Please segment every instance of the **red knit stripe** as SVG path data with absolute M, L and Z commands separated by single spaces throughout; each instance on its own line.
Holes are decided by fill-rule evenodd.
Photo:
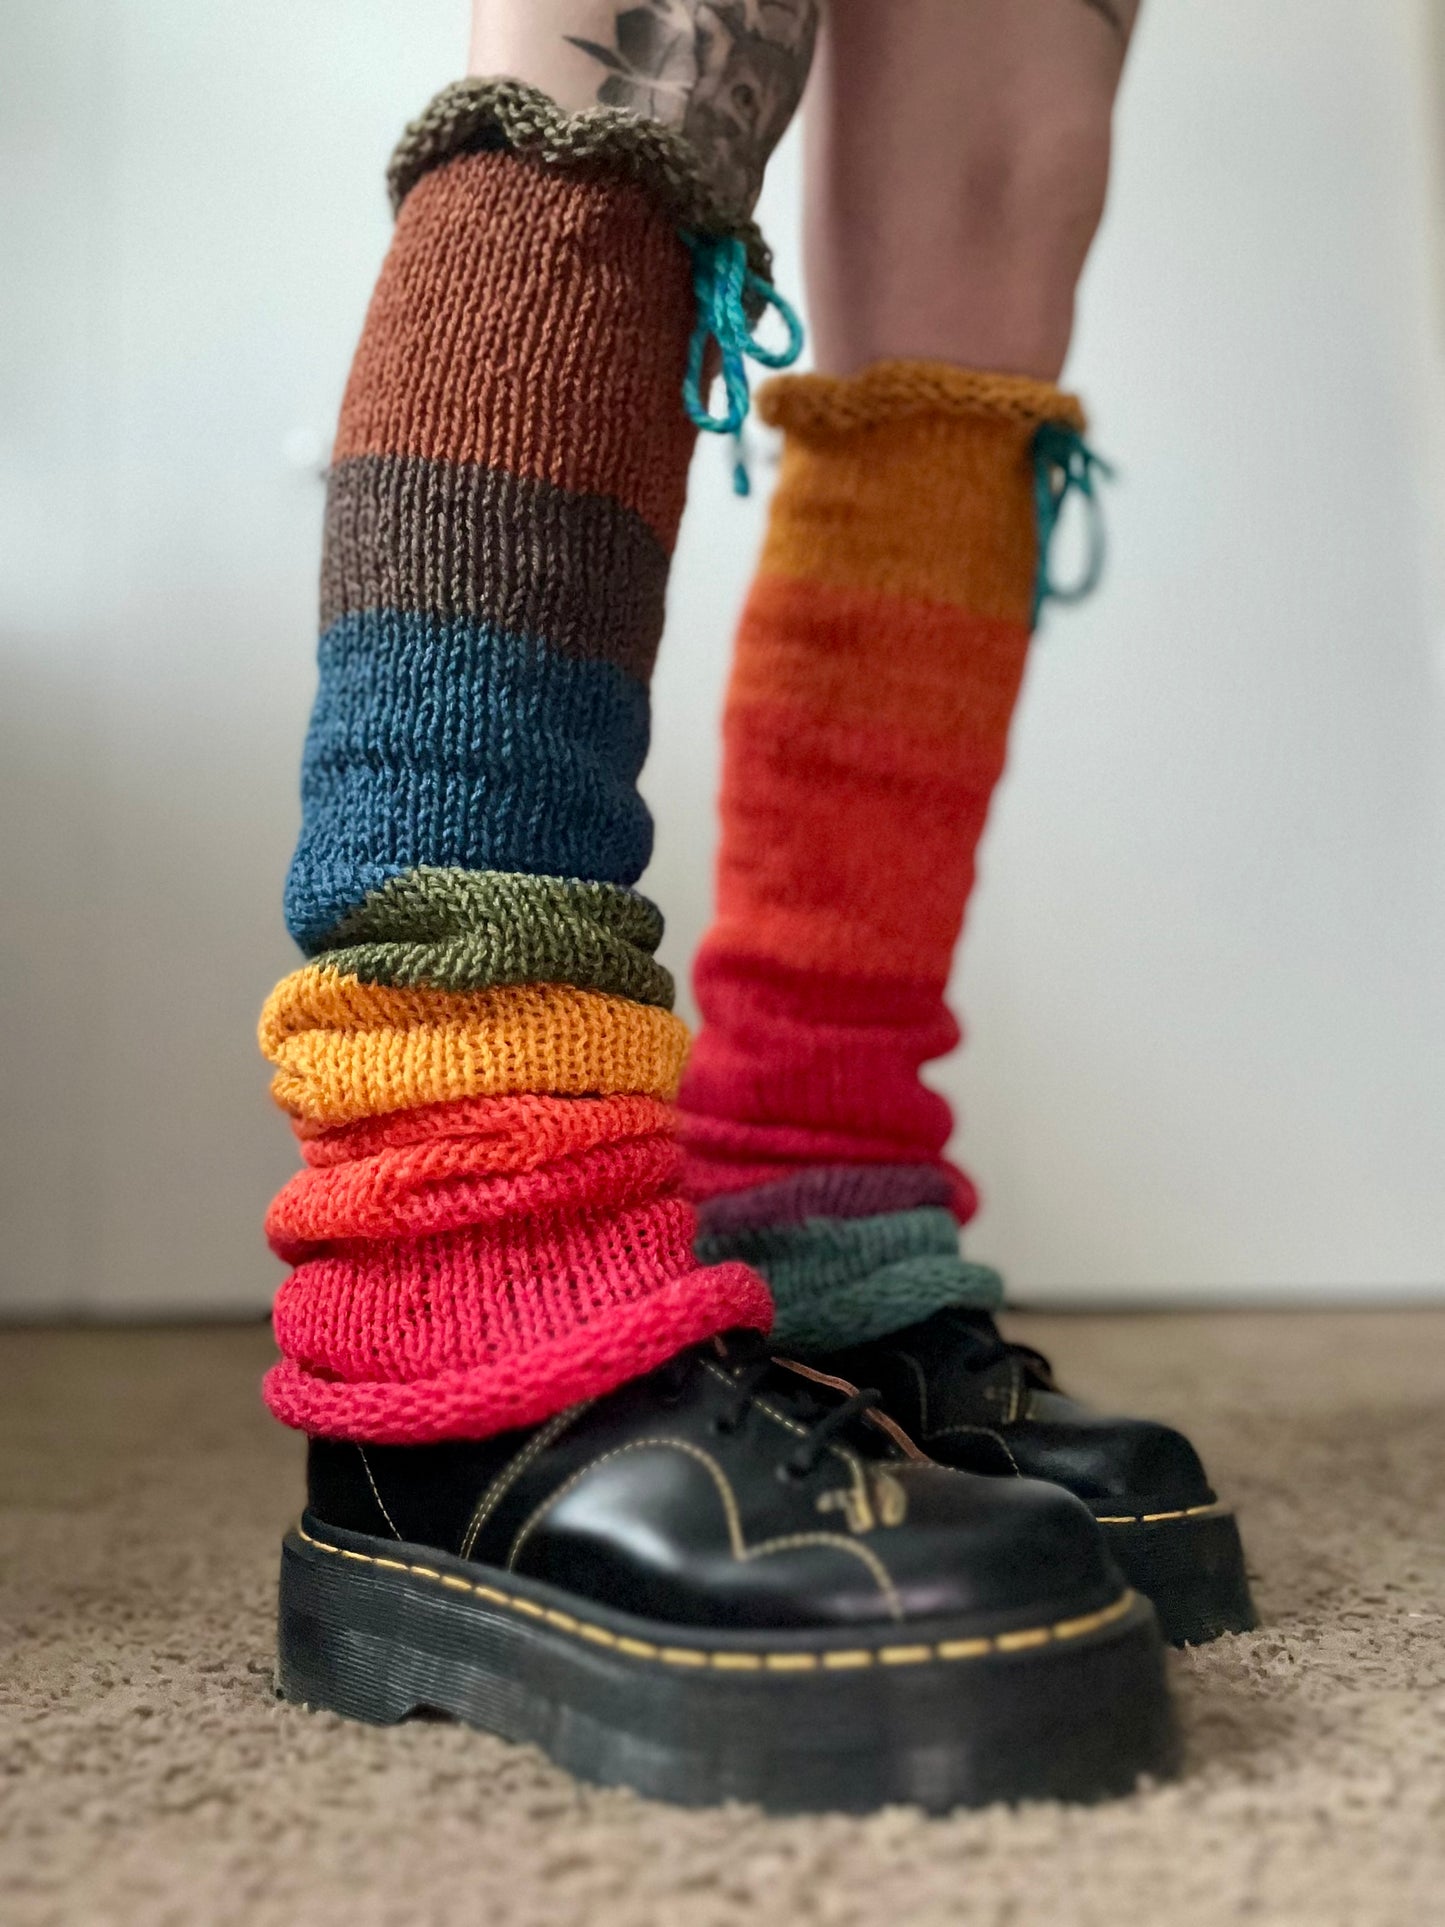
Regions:
M 385 1347 L 375 1356 L 346 1354 L 360 1369 L 348 1377 L 288 1357 L 270 1371 L 263 1387 L 268 1407 L 281 1422 L 317 1435 L 395 1445 L 474 1437 L 535 1423 L 570 1405 L 602 1394 L 659 1365 L 682 1348 L 730 1327 L 769 1329 L 773 1307 L 765 1286 L 746 1266 L 730 1264 L 681 1273 L 662 1283 L 650 1279 L 643 1291 L 581 1323 L 574 1317 L 556 1334 L 542 1332 L 531 1345 L 456 1365 L 436 1362 L 424 1305 L 427 1281 L 418 1279 L 407 1290 L 390 1266 L 387 1285 L 350 1269 L 323 1281 L 294 1272 L 283 1293 L 299 1281 L 298 1298 L 318 1297 L 322 1308 L 356 1297 L 379 1302 L 383 1315 L 376 1324 Z M 456 1260 L 460 1289 L 444 1289 L 442 1305 L 454 1307 L 459 1331 L 476 1328 L 466 1294 L 470 1268 Z M 299 1307 L 286 1313 L 285 1330 L 311 1331 L 317 1321 Z M 428 1278 L 439 1283 L 449 1260 L 428 1246 Z M 389 1324 L 387 1306 L 413 1322 L 407 1330 Z M 531 1287 L 525 1277 L 514 1288 L 524 1297 Z M 417 1254 L 421 1246 L 393 1247 L 395 1252 Z
M 498 1226 L 515 1213 L 537 1218 L 589 1209 L 629 1206 L 677 1189 L 681 1152 L 670 1135 L 598 1145 L 586 1153 L 507 1176 L 497 1176 L 469 1165 L 467 1140 L 398 1148 L 354 1164 L 299 1172 L 274 1199 L 265 1226 L 273 1252 L 288 1262 L 300 1263 L 314 1245 L 342 1239 L 421 1237 L 473 1226 Z
M 755 704 L 728 710 L 722 807 L 728 828 L 718 868 L 718 920 L 708 941 L 784 959 L 792 966 L 850 974 L 914 977 L 945 985 L 974 869 L 974 852 L 1002 762 L 1003 744 L 961 746 L 884 723 L 841 722 L 787 706 Z
M 287 1357 L 310 1372 L 350 1381 L 396 1382 L 509 1361 L 598 1318 L 611 1319 L 620 1309 L 693 1273 L 693 1210 L 678 1199 L 659 1199 L 625 1210 L 588 1211 L 537 1220 L 516 1217 L 479 1235 L 470 1228 L 399 1242 L 343 1242 L 297 1267 L 279 1289 L 275 1305 L 276 1340 Z
M 370 1117 L 339 1127 L 325 1127 L 310 1119 L 294 1119 L 293 1126 L 307 1165 L 321 1167 L 363 1159 L 397 1147 L 465 1139 L 469 1169 L 515 1173 L 606 1142 L 670 1131 L 674 1123 L 673 1108 L 653 1098 L 628 1094 L 605 1097 L 561 1097 L 525 1094 L 498 1098 L 468 1098 Z

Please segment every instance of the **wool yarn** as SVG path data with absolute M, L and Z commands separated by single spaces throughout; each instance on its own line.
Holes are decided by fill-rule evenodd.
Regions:
M 662 918 L 635 887 L 651 851 L 651 823 L 636 786 L 649 738 L 649 684 L 694 435 L 681 395 L 695 313 L 689 255 L 677 227 L 685 207 L 697 233 L 757 237 L 709 201 L 686 144 L 617 115 L 569 120 L 516 83 L 469 83 L 446 92 L 407 134 L 392 172 L 398 222 L 351 369 L 328 480 L 318 690 L 302 767 L 302 828 L 286 887 L 286 921 L 308 959 L 268 999 L 259 1033 L 306 1164 L 272 1204 L 267 1235 L 293 1269 L 275 1300 L 280 1361 L 265 1388 L 276 1416 L 317 1434 L 399 1443 L 472 1436 L 527 1423 L 602 1392 L 729 1325 L 768 1326 L 767 1288 L 744 1265 L 696 1260 L 671 1111 L 687 1039 L 656 957 Z
M 921 1068 L 960 1040 L 944 996 L 1028 650 L 1038 559 L 1034 440 L 1044 423 L 1082 431 L 1079 404 L 1047 383 L 926 363 L 884 362 L 849 378 L 782 377 L 759 392 L 759 412 L 786 435 L 763 557 L 740 622 L 726 708 L 717 915 L 696 960 L 694 983 L 703 1019 L 680 1095 L 688 1190 L 703 1208 L 699 1255 L 754 1263 L 773 1286 L 780 1343 L 828 1349 L 901 1327 L 948 1304 L 996 1305 L 998 1277 L 959 1255 L 958 1228 L 976 1209 L 975 1187 L 944 1158 L 954 1121 L 946 1101 L 922 1082 Z
M 555 985 L 506 986 L 469 993 L 376 986 L 311 965 L 281 982 L 263 1010 L 259 1037 L 264 1052 L 277 1067 L 271 1093 L 283 1109 L 335 1125 L 383 1112 L 453 1099 L 539 1090 L 581 1096 L 599 1093 L 637 1093 L 670 1099 L 676 1092 L 687 1044 L 686 1026 L 672 1013 L 602 993 Z

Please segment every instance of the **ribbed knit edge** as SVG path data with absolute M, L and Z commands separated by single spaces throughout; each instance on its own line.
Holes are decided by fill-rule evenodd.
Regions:
M 586 1324 L 525 1351 L 508 1354 L 489 1365 L 450 1370 L 408 1382 L 345 1382 L 316 1373 L 288 1357 L 270 1369 L 262 1383 L 265 1403 L 279 1422 L 314 1435 L 385 1444 L 413 1444 L 479 1438 L 538 1422 L 575 1403 L 600 1396 L 666 1362 L 686 1347 L 736 1327 L 768 1331 L 774 1317 L 771 1298 L 763 1281 L 741 1264 L 695 1270 L 634 1301 L 612 1307 Z
M 421 175 L 460 152 L 505 149 L 543 165 L 589 177 L 622 181 L 644 188 L 681 229 L 715 239 L 735 238 L 745 243 L 750 269 L 763 280 L 771 280 L 773 258 L 757 225 L 744 209 L 729 204 L 707 180 L 703 157 L 680 131 L 603 105 L 570 115 L 539 89 L 514 79 L 470 77 L 445 86 L 404 132 L 387 167 L 388 186 L 394 214 Z
M 971 370 L 940 362 L 887 359 L 846 378 L 812 374 L 776 377 L 757 390 L 755 406 L 762 421 L 795 435 L 836 435 L 923 414 L 994 419 L 1029 428 L 1056 421 L 1083 432 L 1087 419 L 1078 398 L 1038 379 L 983 370 Z
M 908 1328 L 947 1308 L 997 1311 L 1003 1305 L 1003 1284 L 997 1272 L 959 1257 L 907 1259 L 882 1267 L 863 1278 L 840 1283 L 769 1280 L 776 1310 L 772 1335 L 778 1346 L 804 1352 L 827 1352 L 869 1342 Z

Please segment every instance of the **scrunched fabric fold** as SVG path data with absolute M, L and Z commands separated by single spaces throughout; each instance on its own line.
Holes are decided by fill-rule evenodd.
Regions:
M 469 1164 L 465 1139 L 432 1146 L 400 1148 L 354 1164 L 299 1172 L 272 1201 L 266 1224 L 267 1239 L 276 1255 L 293 1264 L 303 1261 L 314 1246 L 352 1238 L 400 1239 L 439 1234 L 469 1226 L 494 1228 L 518 1214 L 536 1220 L 579 1210 L 629 1206 L 677 1190 L 681 1158 L 675 1142 L 666 1136 L 598 1145 L 585 1153 L 506 1176 L 480 1172 Z
M 700 1269 L 689 1252 L 693 1213 L 680 1201 L 666 1200 L 619 1212 L 585 1212 L 541 1224 L 520 1219 L 480 1237 L 466 1230 L 397 1243 L 347 1243 L 295 1268 L 277 1294 L 273 1321 L 283 1360 L 265 1380 L 266 1401 L 277 1418 L 313 1433 L 394 1443 L 475 1436 L 534 1422 L 659 1364 L 678 1350 L 733 1325 L 767 1330 L 772 1314 L 770 1295 L 758 1276 L 740 1263 Z
M 540 1091 L 567 1095 L 633 1093 L 671 1099 L 676 1094 L 687 1043 L 687 1028 L 673 1014 L 611 995 L 552 985 L 509 987 L 471 994 L 370 985 L 314 965 L 283 979 L 263 1009 L 259 1035 L 262 1051 L 278 1069 L 271 1088 L 278 1105 L 296 1115 L 334 1124 L 444 1100 Z

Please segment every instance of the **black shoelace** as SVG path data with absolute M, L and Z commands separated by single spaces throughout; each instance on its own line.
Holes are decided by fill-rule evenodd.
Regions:
M 786 1368 L 777 1364 L 762 1334 L 747 1332 L 727 1333 L 724 1365 L 735 1392 L 729 1407 L 714 1420 L 717 1431 L 727 1436 L 739 1429 L 767 1381 L 774 1380 L 770 1390 L 788 1408 L 789 1416 L 808 1427 L 807 1436 L 779 1464 L 785 1476 L 801 1479 L 813 1471 L 833 1440 L 880 1403 L 881 1395 L 875 1388 L 859 1389 L 828 1402 L 803 1381 L 778 1383 Z M 689 1371 L 701 1361 L 708 1347 L 694 1347 L 663 1368 L 672 1389 L 679 1390 Z

